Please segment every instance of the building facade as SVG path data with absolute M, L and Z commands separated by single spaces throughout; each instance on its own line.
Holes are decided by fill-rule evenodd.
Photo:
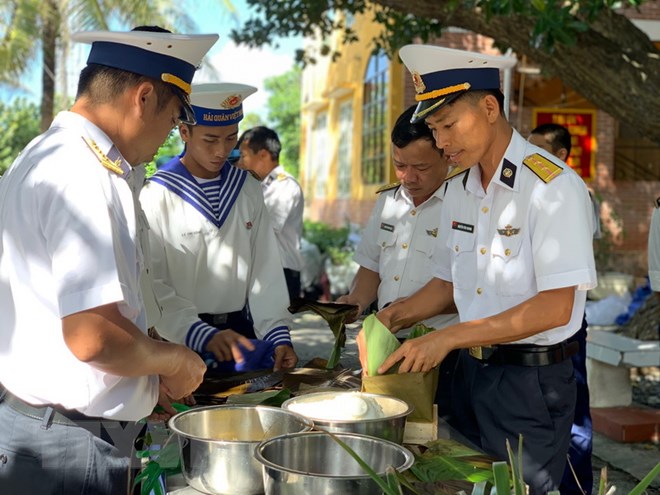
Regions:
M 389 134 L 392 126 L 402 111 L 414 102 L 415 91 L 409 74 L 396 56 L 391 60 L 383 53 L 374 50 L 372 41 L 381 31 L 368 14 L 352 18 L 360 41 L 342 48 L 339 34 L 330 40 L 330 49 L 342 52 L 335 62 L 326 57 L 303 70 L 301 120 L 301 181 L 306 197 L 306 218 L 338 226 L 350 223 L 363 227 L 375 202 L 377 188 L 395 180 L 391 159 Z M 646 246 L 653 201 L 660 195 L 660 145 L 644 139 L 562 83 L 561 79 L 544 77 L 533 61 L 522 58 L 503 82 L 512 125 L 525 136 L 539 123 L 554 121 L 568 126 L 573 136 L 573 149 L 570 164 L 579 172 L 601 202 L 601 220 L 605 236 L 594 245 L 600 270 L 617 270 L 643 277 L 646 272 Z M 453 48 L 498 54 L 492 39 L 464 30 L 449 28 L 433 44 Z M 648 2 L 639 10 L 625 12 L 657 44 L 660 40 L 660 3 Z

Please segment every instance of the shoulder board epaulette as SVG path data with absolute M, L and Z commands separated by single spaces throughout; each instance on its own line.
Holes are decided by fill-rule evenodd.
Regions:
M 262 180 L 257 173 L 252 170 L 247 170 L 252 177 L 261 182 Z
M 277 180 L 280 181 L 287 179 L 288 176 L 284 173 L 279 173 L 277 176 Z
M 103 167 L 118 175 L 122 175 L 125 173 L 121 167 L 121 159 L 118 158 L 117 160 L 113 161 L 104 154 L 95 141 L 89 138 L 83 136 L 81 137 L 95 155 Z
M 390 184 L 382 186 L 376 190 L 376 193 L 381 193 L 389 190 L 394 189 L 400 186 L 400 182 L 395 182 Z
M 527 167 L 545 183 L 548 183 L 559 175 L 563 170 L 563 168 L 542 155 L 537 153 L 530 155 L 523 160 L 524 165 Z
M 469 169 L 467 168 L 463 169 L 459 166 L 455 166 L 451 172 L 449 172 L 445 179 L 446 180 L 452 179 L 453 178 L 467 171 Z

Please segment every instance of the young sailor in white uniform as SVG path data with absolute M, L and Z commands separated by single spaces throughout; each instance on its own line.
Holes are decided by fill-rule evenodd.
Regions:
M 227 159 L 237 142 L 239 121 L 243 118 L 242 101 L 257 90 L 253 87 L 241 84 L 222 83 L 194 85 L 190 100 L 197 118 L 197 126 L 182 125 L 179 130 L 186 147 L 182 155 L 174 158 L 153 175 L 142 191 L 140 199 L 150 224 L 150 240 L 156 293 L 163 315 L 158 324 L 158 332 L 168 340 L 181 343 L 202 354 L 211 353 L 219 363 L 234 360 L 239 365 L 245 364 L 244 358 L 263 343 L 271 344 L 274 369 L 293 367 L 298 362 L 290 338 L 291 317 L 287 309 L 289 301 L 277 244 L 265 205 L 260 182 L 247 172 L 228 164 Z M 253 323 L 243 314 L 246 303 L 250 307 Z M 260 341 L 248 340 L 256 336 Z

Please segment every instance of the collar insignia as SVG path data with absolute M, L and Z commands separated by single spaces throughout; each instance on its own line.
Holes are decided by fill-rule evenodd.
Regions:
M 121 167 L 121 160 L 119 157 L 117 160 L 113 161 L 104 154 L 99 147 L 95 141 L 89 138 L 83 136 L 82 138 L 84 141 L 95 155 L 99 161 L 105 168 L 118 175 L 123 175 L 124 171 Z
M 510 237 L 518 234 L 520 230 L 520 228 L 514 228 L 509 224 L 508 224 L 502 229 L 497 229 L 498 234 L 506 236 L 506 237 Z

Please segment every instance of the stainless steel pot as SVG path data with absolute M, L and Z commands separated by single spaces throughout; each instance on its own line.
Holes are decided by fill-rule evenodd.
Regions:
M 331 392 L 320 392 L 303 395 L 289 399 L 283 403 L 282 408 L 288 410 L 295 409 L 297 405 L 332 399 L 340 399 L 350 394 L 373 399 L 383 408 L 384 417 L 376 419 L 361 419 L 353 420 L 329 419 L 333 411 L 324 411 L 325 414 L 307 414 L 301 411 L 299 413 L 313 421 L 315 429 L 339 433 L 357 433 L 384 439 L 400 444 L 403 444 L 404 431 L 407 418 L 414 409 L 404 401 L 394 397 L 376 394 L 351 391 L 333 391 Z
M 262 479 L 262 467 L 254 458 L 255 447 L 262 441 L 284 434 L 307 431 L 311 429 L 313 425 L 311 421 L 295 413 L 278 408 L 262 406 L 240 406 L 214 406 L 194 408 L 176 415 L 169 420 L 169 428 L 178 435 L 181 451 L 182 472 L 188 484 L 201 492 L 219 495 L 243 495 L 262 494 L 264 490 Z
M 323 432 L 310 432 L 280 436 L 263 442 L 255 450 L 255 457 L 264 467 L 264 486 L 266 495 L 382 495 L 382 491 L 353 458 L 328 434 Z M 413 455 L 405 448 L 392 442 L 362 435 L 340 433 L 335 436 L 350 446 L 374 471 L 383 477 L 387 467 L 391 465 L 401 472 L 410 468 L 414 461 Z

